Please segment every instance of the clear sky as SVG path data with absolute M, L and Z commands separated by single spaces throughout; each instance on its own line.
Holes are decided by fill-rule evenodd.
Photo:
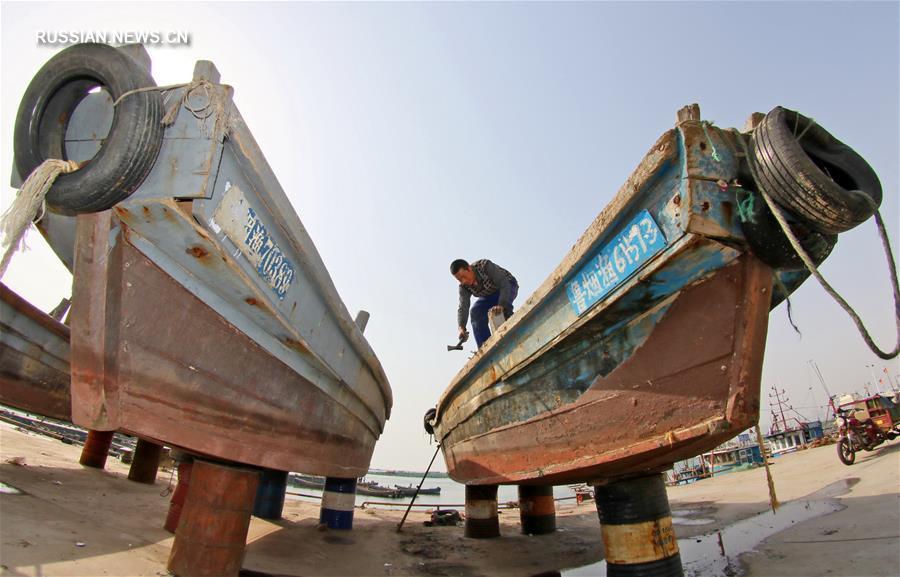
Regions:
M 784 105 L 810 116 L 865 157 L 881 177 L 885 195 L 882 209 L 897 253 L 900 14 L 897 2 L 363 3 L 46 4 L 2 2 L 0 208 L 11 202 L 12 131 L 19 100 L 34 72 L 60 48 L 37 45 L 36 33 L 49 30 L 188 31 L 191 46 L 151 46 L 155 79 L 159 85 L 190 80 L 194 60 L 212 59 L 235 90 L 235 101 L 318 248 L 350 312 L 366 308 L 372 315 L 366 334 L 391 380 L 396 405 L 372 460 L 374 467 L 424 470 L 433 451 L 421 426 L 421 415 L 434 404 L 470 352 L 445 352 L 456 336 L 456 283 L 447 270 L 453 258 L 489 258 L 512 271 L 521 282 L 520 303 L 542 282 L 629 175 L 658 136 L 674 125 L 677 108 L 698 101 L 703 117 L 723 127 L 741 127 L 750 113 Z M 762 387 L 783 387 L 796 408 L 825 404 L 825 396 L 807 361 L 816 361 L 832 393 L 860 390 L 886 367 L 894 380 L 900 370 L 897 361 L 883 362 L 868 351 L 849 319 L 813 280 L 791 298 L 802 339 L 791 330 L 783 304 L 771 313 Z M 843 235 L 821 271 L 863 316 L 882 348 L 891 348 L 896 338 L 886 264 L 872 220 Z M 69 276 L 32 232 L 31 251 L 17 256 L 3 282 L 47 311 L 71 291 Z M 768 401 L 763 401 L 763 424 L 768 426 Z M 799 410 L 814 419 L 815 408 Z

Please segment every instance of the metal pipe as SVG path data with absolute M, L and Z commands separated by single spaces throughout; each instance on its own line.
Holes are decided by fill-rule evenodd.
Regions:
M 83 466 L 101 469 L 105 467 L 109 449 L 112 442 L 114 431 L 105 431 L 89 430 L 80 458 L 79 463 Z
M 267 519 L 280 519 L 282 515 L 286 491 L 288 472 L 268 469 L 265 469 L 262 473 L 258 487 L 252 514 L 257 517 Z
M 471 538 L 494 538 L 500 536 L 497 496 L 498 485 L 465 485 L 466 498 L 465 511 L 466 515 L 465 524 L 465 536 Z
M 156 479 L 163 447 L 159 444 L 143 439 L 138 439 L 129 472 L 128 479 L 132 481 L 147 484 L 154 484 Z
M 553 498 L 553 486 L 520 485 L 518 489 L 521 527 L 522 534 L 541 535 L 556 532 L 555 502 Z
M 169 532 L 174 534 L 178 526 L 187 493 L 190 483 L 190 477 L 193 464 L 193 460 L 189 458 L 178 463 L 178 482 L 171 498 L 169 509 L 164 525 L 164 529 Z
M 595 495 L 609 577 L 683 577 L 683 571 L 677 542 L 672 525 L 671 513 L 662 474 L 629 479 L 596 486 Z
M 353 478 L 340 478 L 326 477 L 320 512 L 320 524 L 324 524 L 330 529 L 350 530 L 352 527 L 357 480 Z
M 408 506 L 402 518 L 397 527 L 397 533 L 401 532 L 404 523 L 414 503 L 429 472 L 440 449 L 440 444 L 438 444 L 429 464 Z
M 259 476 L 259 471 L 241 467 L 209 462 L 197 459 L 193 465 L 190 484 L 166 568 L 173 573 L 184 577 L 208 575 L 235 577 L 239 575 L 244 556 L 251 512 L 256 494 Z

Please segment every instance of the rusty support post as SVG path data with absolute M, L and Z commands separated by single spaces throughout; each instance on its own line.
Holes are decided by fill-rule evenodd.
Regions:
M 543 486 L 521 485 L 518 487 L 521 528 L 523 534 L 539 535 L 552 533 L 556 531 L 555 505 L 552 486 Z
M 157 476 L 161 454 L 163 449 L 162 445 L 138 438 L 128 476 L 129 480 L 141 483 L 150 484 L 154 484 Z
M 465 536 L 472 538 L 492 538 L 500 536 L 497 502 L 498 485 L 466 485 L 465 489 L 466 505 Z
M 337 529 L 348 530 L 352 529 L 356 489 L 356 478 L 338 478 L 326 477 L 320 512 L 320 523 L 324 524 L 330 529 Z
M 89 430 L 80 458 L 79 463 L 83 466 L 101 469 L 104 469 L 112 439 L 115 431 L 105 431 Z
M 287 485 L 288 472 L 268 469 L 264 469 L 260 478 L 252 514 L 257 517 L 267 519 L 280 519 L 282 515 Z
M 595 486 L 595 497 L 601 528 L 607 566 L 607 576 L 612 577 L 684 577 L 677 541 L 673 529 L 670 509 L 663 474 L 657 474 Z
M 178 463 L 178 482 L 171 499 L 168 513 L 164 525 L 164 530 L 175 533 L 179 523 L 183 507 L 190 483 L 191 474 L 193 463 L 192 458 L 188 457 Z
M 257 470 L 199 460 L 195 460 L 191 473 L 191 480 L 167 565 L 167 569 L 180 577 L 237 577 L 243 561 L 251 513 L 257 489 L 259 474 Z

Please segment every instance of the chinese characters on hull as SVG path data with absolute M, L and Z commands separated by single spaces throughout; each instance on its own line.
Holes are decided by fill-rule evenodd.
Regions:
M 283 299 L 293 280 L 295 272 L 293 267 L 280 248 L 270 236 L 266 228 L 252 208 L 248 207 L 247 220 L 244 228 L 246 233 L 244 243 L 256 265 L 258 274 L 278 296 L 279 300 Z
M 576 314 L 580 315 L 622 283 L 666 246 L 666 240 L 650 214 L 645 210 L 625 226 L 622 232 L 601 248 L 567 284 L 567 293 L 569 300 Z

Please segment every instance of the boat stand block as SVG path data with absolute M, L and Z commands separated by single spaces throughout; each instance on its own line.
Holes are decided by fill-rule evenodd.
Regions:
M 142 439 L 138 439 L 128 476 L 129 480 L 141 483 L 150 484 L 154 484 L 156 479 L 163 447 L 159 444 Z
M 684 577 L 677 542 L 672 525 L 671 513 L 662 474 L 613 482 L 595 487 L 595 495 L 609 577 Z
M 320 523 L 324 524 L 330 529 L 348 530 L 352 529 L 356 489 L 356 478 L 337 478 L 327 477 L 325 482 L 320 513 Z
M 494 538 L 500 536 L 499 523 L 497 508 L 497 485 L 465 485 L 466 509 L 465 536 L 471 538 Z
M 83 466 L 101 469 L 105 469 L 105 464 L 108 456 L 108 452 L 114 435 L 114 431 L 105 431 L 89 430 L 87 438 L 80 457 L 79 463 Z
M 252 508 L 255 500 L 260 471 L 240 467 L 195 460 L 192 468 L 190 483 L 168 562 L 167 569 L 180 577 L 238 577 L 243 561 Z
M 555 506 L 552 486 L 542 486 L 520 485 L 518 490 L 519 494 L 519 505 L 522 534 L 540 535 L 553 533 L 556 529 Z
M 281 518 L 283 509 L 287 484 L 288 472 L 267 469 L 262 472 L 257 491 L 252 514 L 259 518 L 276 520 Z
M 190 479 L 193 462 L 191 460 L 178 463 L 178 482 L 171 499 L 168 513 L 164 525 L 164 530 L 175 533 L 179 523 L 184 503 L 190 483 Z

